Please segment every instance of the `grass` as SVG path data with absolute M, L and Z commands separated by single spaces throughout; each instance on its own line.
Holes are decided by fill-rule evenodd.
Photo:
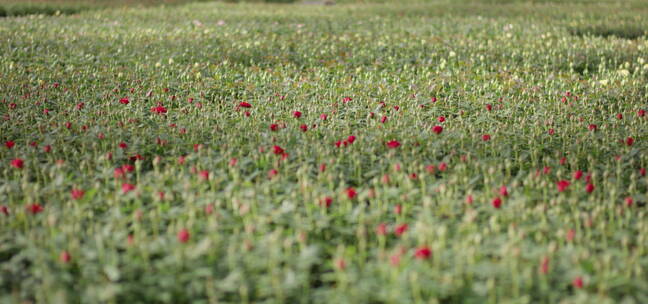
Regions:
M 647 213 L 648 115 L 648 41 L 639 29 L 646 28 L 648 5 L 639 1 L 593 3 L 436 1 L 396 4 L 291 5 L 194 3 L 170 7 L 120 8 L 84 11 L 70 16 L 25 16 L 0 19 L 0 165 L 0 302 L 6 303 L 492 303 L 648 303 Z

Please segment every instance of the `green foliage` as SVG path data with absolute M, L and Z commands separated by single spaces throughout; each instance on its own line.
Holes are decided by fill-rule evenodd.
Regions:
M 639 1 L 609 2 L 521 2 L 445 1 L 375 4 L 304 5 L 203 3 L 151 7 L 98 1 L 71 16 L 33 16 L 0 19 L 0 290 L 0 303 L 442 303 L 648 303 L 647 222 L 648 178 L 641 173 L 648 165 L 648 116 L 639 112 L 648 109 L 648 39 L 638 31 L 648 24 L 648 5 Z M 185 243 L 177 236 L 185 228 L 190 236 Z M 421 247 L 431 249 L 430 257 L 416 253 Z M 559 181 L 570 181 L 564 192 L 557 189 Z M 394 232 L 404 223 L 409 228 L 400 236 Z M 357 191 L 357 197 L 348 198 L 349 186 Z M 502 199 L 500 209 L 492 206 L 495 197 Z

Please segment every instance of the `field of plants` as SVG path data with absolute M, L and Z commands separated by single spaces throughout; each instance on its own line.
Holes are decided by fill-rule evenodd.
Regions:
M 648 36 L 648 4 L 644 1 L 438 1 L 398 3 L 277 4 L 204 2 L 169 6 L 103 7 L 77 13 L 0 18 L 0 303 L 648 303 Z

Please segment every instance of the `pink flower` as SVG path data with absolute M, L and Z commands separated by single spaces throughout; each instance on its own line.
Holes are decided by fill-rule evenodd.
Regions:
M 484 134 L 482 137 L 482 140 L 485 141 L 489 141 L 491 138 L 492 137 L 488 134 Z
M 443 129 L 443 127 L 439 125 L 435 125 L 432 129 L 433 132 L 437 134 L 438 134 L 442 133 Z
M 570 186 L 570 182 L 566 180 L 560 180 L 562 181 L 558 181 L 556 184 L 559 192 L 563 192 L 564 191 Z
M 203 170 L 199 172 L 200 179 L 205 180 L 209 180 L 209 171 L 207 170 Z
M 441 162 L 438 166 L 439 171 L 443 172 L 447 170 L 448 166 L 445 162 Z
M 627 207 L 631 207 L 632 206 L 634 202 L 633 198 L 629 196 L 625 198 L 625 203 Z
M 402 212 L 402 205 L 400 204 L 398 204 L 394 206 L 394 213 L 398 215 L 400 215 Z
M 327 120 L 327 116 L 328 118 L 327 114 L 321 114 L 320 117 L 321 120 Z
M 272 178 L 276 177 L 279 173 L 279 171 L 275 169 L 271 169 L 268 173 L 268 177 L 272 179 Z
M 300 118 L 302 115 L 303 114 L 299 111 L 294 111 L 293 113 L 293 117 L 298 118 Z
M 126 98 L 121 98 L 119 101 L 120 103 L 125 105 L 129 104 L 129 99 L 125 97 Z
M 392 149 L 397 148 L 401 145 L 400 142 L 396 141 L 397 140 L 393 140 L 388 142 L 387 143 L 387 147 Z
M 466 203 L 469 205 L 472 205 L 473 203 L 473 196 L 471 195 L 467 195 L 466 199 Z
M 555 130 L 552 128 L 548 130 L 548 134 L 550 135 L 554 135 L 555 134 Z
M 66 264 L 70 262 L 71 260 L 71 255 L 66 251 L 62 251 L 59 256 L 59 260 L 63 263 Z
M 388 117 L 387 116 L 383 116 L 381 119 L 381 123 L 386 123 L 388 119 Z
M 82 198 L 84 198 L 83 197 L 85 193 L 83 190 L 77 189 L 72 189 L 71 192 L 71 196 L 74 200 L 78 200 Z
M 584 287 L 584 283 L 582 277 L 581 278 L 580 276 L 573 279 L 572 284 L 575 288 L 580 289 L 582 289 Z
M 386 224 L 385 223 L 381 223 L 377 226 L 376 230 L 376 234 L 379 235 L 386 235 L 388 233 L 388 229 Z
M 597 125 L 595 124 L 589 124 L 588 129 L 591 131 L 596 131 L 597 129 Z
M 240 102 L 239 105 L 239 107 L 246 108 L 250 108 L 253 106 L 249 103 L 244 101 L 245 102 Z
M 432 252 L 430 248 L 426 246 L 422 247 L 419 247 L 415 252 L 414 256 L 418 259 L 424 260 L 429 258 L 431 256 Z
M 125 194 L 136 189 L 136 186 L 132 184 L 127 183 L 123 183 L 125 184 L 122 184 L 122 193 Z
M 191 236 L 189 232 L 185 227 L 178 232 L 177 237 L 178 241 L 182 243 L 185 243 L 189 241 Z
M 505 186 L 501 186 L 499 190 L 500 195 L 504 196 L 508 196 L 509 192 L 508 194 L 507 187 Z
M 487 104 L 486 107 L 487 111 L 492 111 L 492 105 L 491 104 Z
M 444 116 L 440 116 L 437 118 L 438 122 L 442 123 L 445 122 L 446 118 Z

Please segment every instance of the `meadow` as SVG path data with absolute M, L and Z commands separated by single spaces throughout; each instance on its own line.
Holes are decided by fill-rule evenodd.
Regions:
M 91 9 L 51 15 L 47 13 L 0 17 L 0 303 L 648 303 L 648 38 L 648 4 L 643 1 L 439 1 L 387 3 L 340 1 L 335 5 L 200 2 L 169 5 L 100 5 L 98 0 L 88 0 Z

